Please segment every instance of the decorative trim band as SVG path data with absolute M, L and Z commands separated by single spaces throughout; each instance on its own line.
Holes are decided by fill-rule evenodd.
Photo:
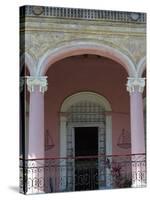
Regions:
M 86 9 L 72 8 L 54 7 L 34 6 L 24 6 L 20 8 L 20 15 L 21 17 L 30 16 L 50 17 L 57 18 L 77 19 L 100 20 L 104 20 L 125 22 L 138 23 L 146 23 L 146 13 L 132 12 L 115 11 L 107 10 Z
M 126 85 L 127 87 L 127 91 L 131 93 L 135 92 L 136 91 L 141 92 L 139 93 L 143 93 L 145 85 L 145 78 L 131 78 L 129 77 Z
M 39 91 L 43 93 L 46 91 L 47 91 L 48 87 L 46 86 L 48 85 L 47 80 L 47 76 L 41 76 L 37 77 L 31 76 L 26 76 L 27 82 L 27 84 L 29 92 L 34 92 L 36 86 L 39 86 Z

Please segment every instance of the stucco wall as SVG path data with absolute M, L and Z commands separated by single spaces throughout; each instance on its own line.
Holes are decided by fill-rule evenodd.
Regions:
M 101 19 L 95 20 L 63 18 L 59 17 L 45 17 L 34 15 L 28 16 L 28 14 L 25 18 L 21 18 L 20 28 L 21 34 L 20 33 L 21 40 L 23 44 L 21 44 L 21 54 L 27 53 L 26 54 L 30 55 L 25 57 L 33 58 L 33 65 L 29 67 L 36 72 L 40 62 L 43 58 L 50 50 L 54 51 L 58 48 L 66 45 L 72 42 L 77 42 L 83 41 L 87 42 L 90 41 L 94 42 L 98 44 L 103 44 L 118 50 L 128 57 L 133 64 L 136 70 L 141 60 L 146 56 L 146 22 L 138 23 L 135 21 L 130 21 L 130 23 L 123 20 L 121 21 L 105 20 Z M 25 39 L 25 44 L 23 43 Z

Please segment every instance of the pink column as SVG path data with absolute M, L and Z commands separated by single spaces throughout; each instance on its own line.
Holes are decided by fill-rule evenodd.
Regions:
M 28 156 L 31 158 L 43 158 L 44 156 L 44 94 L 40 92 L 38 87 L 36 87 L 33 92 L 30 93 L 30 103 L 29 122 L 29 143 Z
M 145 83 L 145 78 L 128 78 L 127 87 L 128 92 L 129 90 L 130 96 L 130 110 L 131 130 L 131 153 L 137 155 L 132 155 L 132 186 L 134 187 L 138 187 L 145 186 L 144 180 L 142 176 L 145 172 L 145 156 L 140 154 L 145 154 L 145 141 L 144 126 L 144 122 L 143 103 L 142 94 L 144 89 Z
M 131 128 L 131 134 L 132 154 L 145 153 L 145 147 L 144 124 L 143 106 L 143 104 L 142 93 L 138 91 L 134 91 L 134 92 L 130 94 L 130 106 Z
M 27 76 L 27 83 L 28 89 L 30 92 L 30 97 L 29 118 L 29 134 L 28 139 L 29 137 L 28 146 L 28 159 L 30 159 L 28 162 L 28 182 L 27 180 L 28 188 L 27 193 L 43 193 L 44 191 L 44 169 L 43 164 L 44 166 L 44 161 L 42 160 L 37 160 L 43 158 L 44 158 L 44 93 L 47 89 L 47 82 L 46 77 L 33 77 L 29 76 L 28 78 Z M 30 160 L 32 159 L 38 159 L 36 160 Z

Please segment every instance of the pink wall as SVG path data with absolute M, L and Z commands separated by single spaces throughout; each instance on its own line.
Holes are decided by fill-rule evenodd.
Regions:
M 129 107 L 129 95 L 126 89 L 127 74 L 124 68 L 119 64 L 109 59 L 103 57 L 91 56 L 87 58 L 82 56 L 78 56 L 74 57 L 70 57 L 60 61 L 52 65 L 49 69 L 46 75 L 48 76 L 48 90 L 45 94 L 45 130 L 48 129 L 52 136 L 56 147 L 46 153 L 46 156 L 51 157 L 55 156 L 59 156 L 59 114 L 61 106 L 65 98 L 75 93 L 82 91 L 92 91 L 100 94 L 104 96 L 110 103 L 112 107 L 112 120 L 113 142 L 113 154 L 130 153 L 129 151 L 123 150 L 117 147 L 116 142 L 118 137 L 121 132 L 122 128 L 130 130 Z
M 130 119 L 128 114 L 122 113 L 113 113 L 112 116 L 112 125 L 113 139 L 112 144 L 113 148 L 113 152 L 114 156 L 115 154 L 119 155 L 118 154 L 124 155 L 122 154 L 130 154 L 130 149 L 125 149 L 118 147 L 117 143 L 121 133 L 122 133 L 122 129 L 125 129 L 125 131 L 129 131 L 130 134 Z M 129 139 L 130 141 L 130 136 Z

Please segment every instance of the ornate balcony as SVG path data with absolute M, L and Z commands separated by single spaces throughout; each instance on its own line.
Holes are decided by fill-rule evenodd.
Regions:
M 134 155 L 117 155 L 85 156 L 77 157 L 57 158 L 35 159 L 24 160 L 20 159 L 20 189 L 22 193 L 48 193 L 55 192 L 74 191 L 95 190 L 102 189 L 136 187 L 146 187 L 146 159 L 145 154 L 136 154 Z

